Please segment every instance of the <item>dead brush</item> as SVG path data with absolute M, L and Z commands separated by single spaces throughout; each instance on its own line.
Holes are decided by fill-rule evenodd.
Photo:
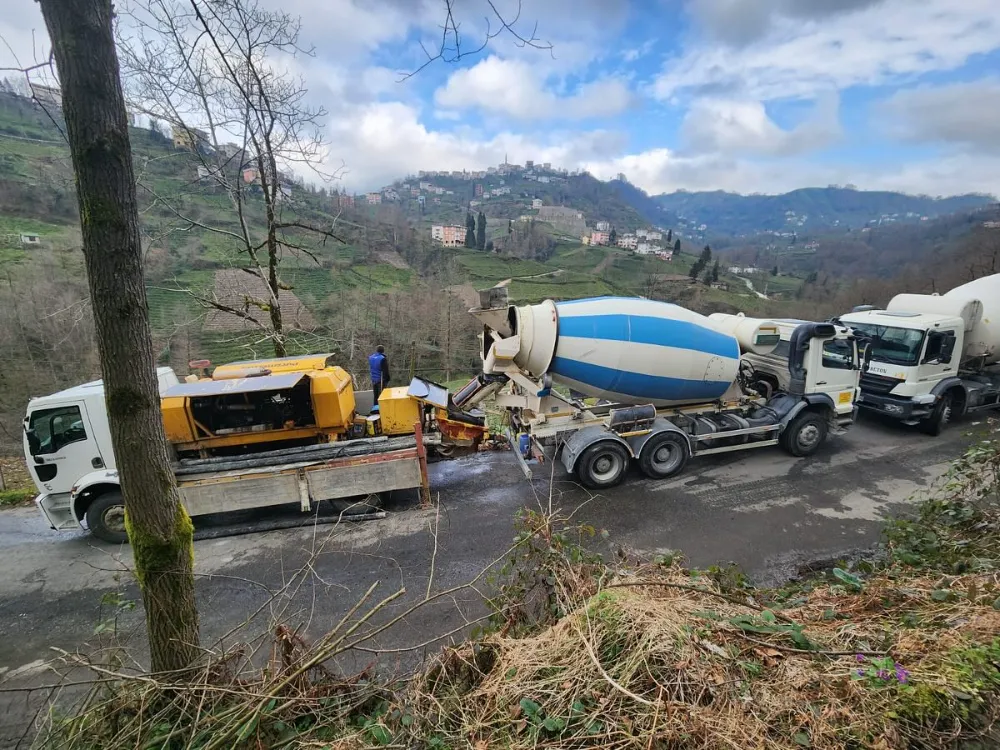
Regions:
M 987 600 L 962 597 L 959 592 L 998 586 L 994 575 L 970 576 L 952 582 L 955 601 L 942 608 L 937 580 L 922 576 L 902 581 L 889 574 L 865 581 L 863 592 L 850 591 L 839 583 L 819 585 L 788 610 L 768 609 L 721 592 L 707 576 L 695 579 L 676 566 L 665 570 L 650 567 L 631 580 L 617 578 L 556 624 L 532 636 L 517 639 L 498 635 L 489 640 L 493 663 L 474 680 L 425 682 L 418 691 L 417 704 L 434 707 L 436 731 L 479 747 L 530 748 L 862 748 L 947 747 L 960 739 L 998 742 L 992 707 L 1000 688 L 1000 613 Z M 452 658 L 473 661 L 460 650 Z M 898 665 L 873 671 L 871 665 Z M 890 606 L 876 605 L 893 597 Z

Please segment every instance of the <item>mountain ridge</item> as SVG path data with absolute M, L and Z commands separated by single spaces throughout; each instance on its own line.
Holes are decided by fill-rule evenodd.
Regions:
M 681 190 L 651 196 L 635 186 L 615 180 L 623 195 L 628 195 L 632 204 L 650 218 L 671 223 L 683 234 L 735 236 L 784 231 L 803 233 L 834 228 L 854 229 L 873 224 L 922 221 L 950 214 L 976 210 L 997 202 L 993 195 L 970 193 L 955 196 L 935 197 L 891 191 L 874 191 L 835 186 L 798 188 L 789 192 L 769 195 L 757 194 L 747 195 L 724 191 L 691 191 Z

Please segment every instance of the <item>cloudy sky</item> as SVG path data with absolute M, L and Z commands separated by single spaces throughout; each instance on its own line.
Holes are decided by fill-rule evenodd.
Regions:
M 325 107 L 330 164 L 345 166 L 342 184 L 353 191 L 374 188 L 421 169 L 479 168 L 500 162 L 547 161 L 569 168 L 584 168 L 605 179 L 620 172 L 652 194 L 680 189 L 773 193 L 804 186 L 853 183 L 859 187 L 941 195 L 975 191 L 1000 194 L 1000 14 L 993 0 L 523 0 L 517 32 L 551 45 L 551 50 L 526 47 L 509 34 L 498 36 L 481 52 L 452 63 L 437 62 L 402 81 L 426 59 L 420 46 L 439 47 L 444 0 L 259 0 L 302 16 L 302 43 L 315 45 L 316 56 L 297 60 L 314 102 Z M 48 43 L 35 0 L 8 0 L 0 24 L 0 66 L 45 55 Z M 465 50 L 479 47 L 493 11 L 487 0 L 454 0 Z M 514 18 L 518 0 L 494 0 L 493 5 L 508 19 Z

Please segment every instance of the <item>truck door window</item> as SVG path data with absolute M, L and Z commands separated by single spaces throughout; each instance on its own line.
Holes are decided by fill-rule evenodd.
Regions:
M 827 368 L 842 369 L 853 369 L 854 365 L 854 350 L 853 345 L 849 340 L 843 339 L 833 339 L 824 342 L 822 353 L 822 365 Z
M 954 342 L 955 336 L 953 332 L 936 332 L 929 333 L 925 355 L 922 360 L 922 363 L 936 362 L 947 365 L 950 361 L 954 347 Z
M 28 427 L 29 448 L 32 455 L 42 455 L 56 453 L 70 443 L 86 440 L 87 436 L 84 426 L 81 412 L 79 406 L 66 406 L 32 412 Z

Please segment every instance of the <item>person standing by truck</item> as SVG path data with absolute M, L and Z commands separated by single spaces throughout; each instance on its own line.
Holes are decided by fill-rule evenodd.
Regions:
M 370 378 L 372 383 L 374 403 L 377 404 L 383 388 L 389 384 L 390 376 L 390 372 L 387 358 L 385 354 L 384 346 L 378 345 L 375 352 L 367 358 L 369 362 Z

